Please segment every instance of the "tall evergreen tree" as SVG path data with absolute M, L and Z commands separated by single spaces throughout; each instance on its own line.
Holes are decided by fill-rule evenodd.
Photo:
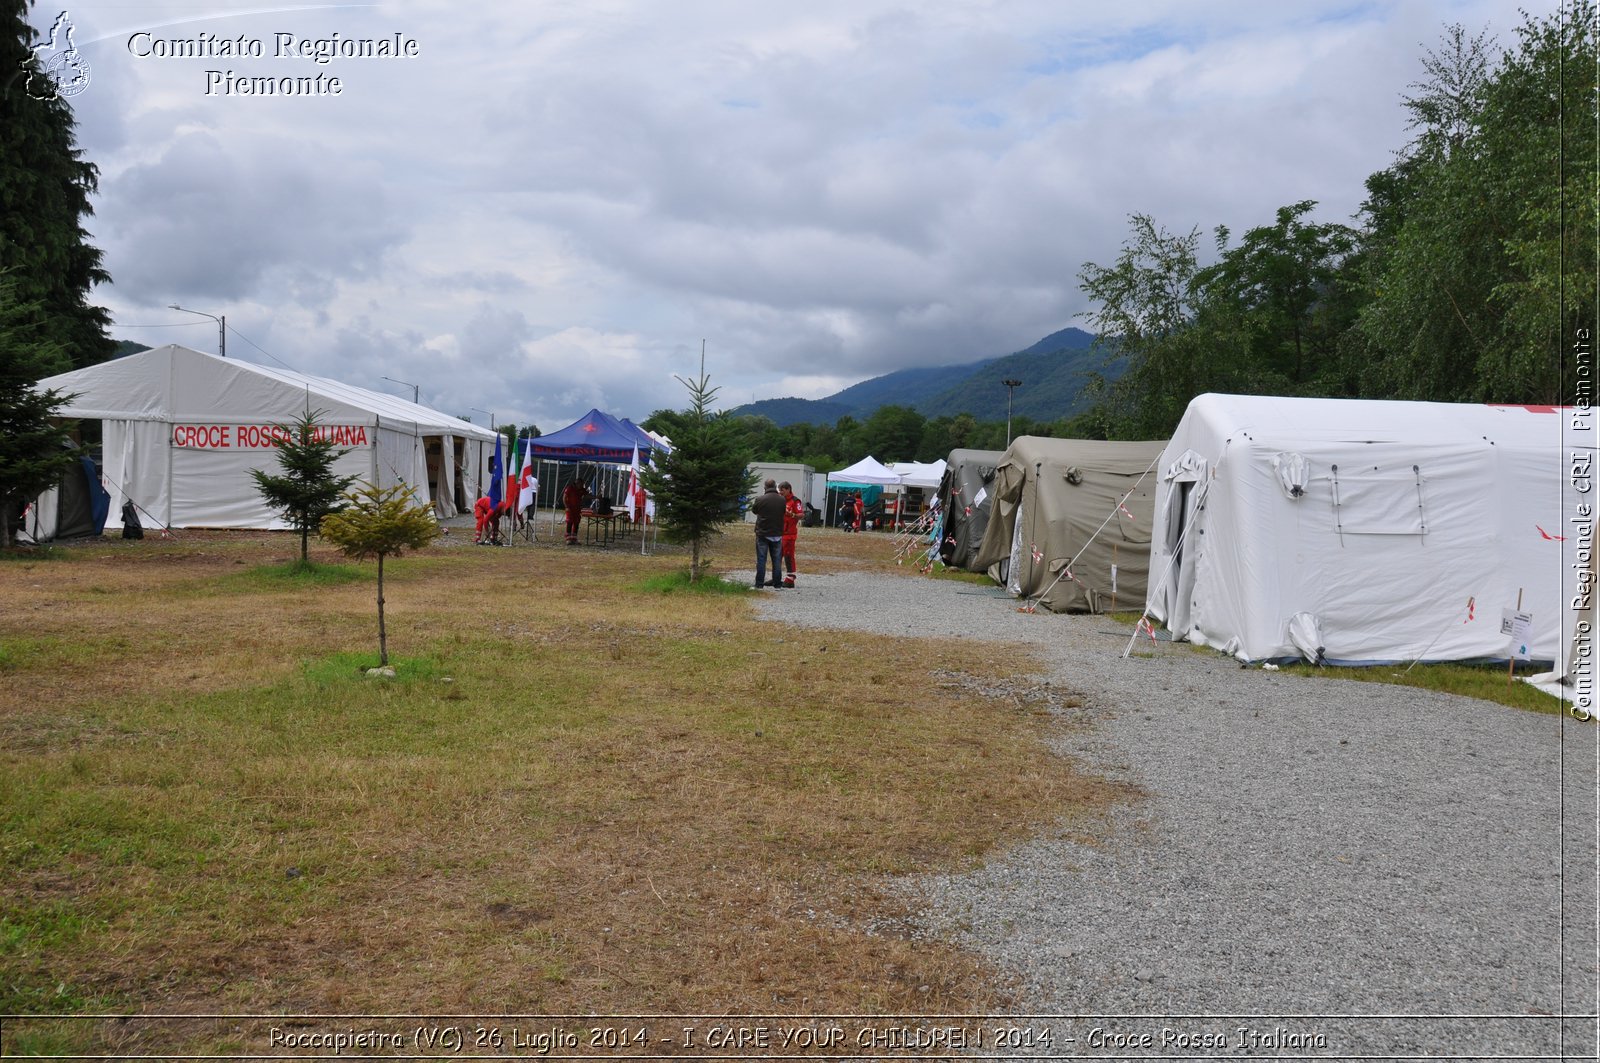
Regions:
M 110 280 L 102 265 L 102 252 L 90 245 L 82 221 L 93 213 L 90 198 L 97 188 L 98 170 L 76 146 L 75 120 L 69 103 L 54 91 L 32 52 L 40 37 L 25 18 L 33 0 L 0 0 L 0 262 L 13 271 L 19 303 L 38 308 L 40 339 L 59 345 L 75 369 L 111 358 L 116 346 L 106 335 L 110 315 L 88 301 L 93 285 Z
M 77 459 L 77 452 L 68 446 L 68 435 L 58 422 L 59 407 L 67 397 L 53 391 L 36 391 L 33 383 L 68 367 L 59 346 L 42 338 L 37 304 L 22 303 L 16 296 L 16 286 L 9 273 L 0 273 L 0 547 L 11 547 L 13 520 L 25 505 L 45 489 L 55 484 Z
M 342 508 L 341 498 L 357 476 L 337 477 L 333 471 L 333 463 L 348 451 L 317 435 L 319 412 L 308 411 L 293 424 L 278 426 L 282 434 L 277 445 L 277 455 L 282 474 L 275 476 L 259 470 L 251 470 L 259 492 L 268 505 L 282 513 L 285 519 L 301 536 L 301 565 L 308 563 L 308 542 L 311 531 L 319 527 L 324 517 L 337 512 Z
M 655 495 L 662 534 L 670 541 L 691 545 L 691 582 L 698 582 L 703 570 L 702 553 L 709 539 L 720 533 L 722 526 L 739 517 L 739 497 L 751 493 L 754 478 L 746 471 L 751 457 L 738 422 L 724 413 L 713 413 L 710 408 L 718 389 L 709 385 L 709 378 L 703 374 L 693 381 L 682 381 L 691 393 L 691 406 L 677 420 L 670 453 L 657 459 L 657 463 L 644 471 L 642 478 L 646 490 Z

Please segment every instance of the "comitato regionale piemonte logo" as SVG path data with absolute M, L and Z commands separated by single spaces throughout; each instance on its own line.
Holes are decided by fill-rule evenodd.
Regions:
M 64 99 L 80 94 L 88 85 L 90 80 L 90 66 L 75 46 L 73 26 L 68 11 L 62 11 L 57 17 L 45 42 L 32 47 L 22 65 L 26 78 L 26 90 L 29 96 L 41 100 Z

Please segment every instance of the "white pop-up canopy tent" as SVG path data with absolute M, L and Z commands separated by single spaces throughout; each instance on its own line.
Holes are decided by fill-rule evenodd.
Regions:
M 1580 462 L 1586 478 L 1595 453 L 1591 431 L 1564 438 L 1569 412 L 1559 408 L 1241 396 L 1208 394 L 1194 398 L 1160 460 L 1147 609 L 1176 635 L 1250 661 L 1300 657 L 1357 664 L 1412 660 L 1506 659 L 1520 648 L 1501 627 L 1506 611 L 1532 614 L 1526 656 L 1546 661 L 1562 659 L 1571 625 L 1563 582 L 1593 541 L 1592 515 L 1579 512 L 1571 479 Z
M 830 487 L 886 486 L 895 486 L 901 483 L 901 477 L 869 455 L 848 467 L 828 474 L 827 481 Z
M 927 490 L 937 490 L 945 473 L 946 463 L 943 458 L 930 463 L 916 462 L 891 462 L 890 470 L 898 476 L 903 487 L 912 487 Z
M 861 491 L 867 505 L 874 505 L 884 489 L 898 489 L 901 482 L 899 475 L 869 455 L 844 469 L 828 473 L 826 479 L 828 491 Z M 830 519 L 835 519 L 834 499 L 830 498 L 827 509 Z
M 131 498 L 145 522 L 168 527 L 286 528 L 286 524 L 261 499 L 250 470 L 276 471 L 276 426 L 291 423 L 307 411 L 315 412 L 328 437 L 347 451 L 335 464 L 335 472 L 386 487 L 405 482 L 418 503 L 431 503 L 442 518 L 471 507 L 467 492 L 475 492 L 494 432 L 394 396 L 288 370 L 274 369 L 170 345 L 41 380 L 37 387 L 74 395 L 62 408 L 62 416 L 103 421 L 103 476 L 111 497 L 109 527 L 119 527 L 122 502 Z

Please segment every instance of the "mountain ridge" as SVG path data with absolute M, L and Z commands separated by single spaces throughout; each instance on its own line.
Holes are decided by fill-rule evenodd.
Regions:
M 822 399 L 778 398 L 747 403 L 731 411 L 734 416 L 763 416 L 782 426 L 803 423 L 832 425 L 846 415 L 862 421 L 884 405 L 907 406 L 930 418 L 968 413 L 979 420 L 1005 419 L 1009 395 L 1000 381 L 1014 378 L 1022 383 L 1010 391 L 1011 413 L 1049 422 L 1080 412 L 1089 405 L 1083 393 L 1092 372 L 1115 378 L 1118 367 L 1107 367 L 1107 353 L 1094 350 L 1095 336 L 1081 329 L 1067 326 L 1018 351 L 951 366 L 901 369 L 854 384 Z

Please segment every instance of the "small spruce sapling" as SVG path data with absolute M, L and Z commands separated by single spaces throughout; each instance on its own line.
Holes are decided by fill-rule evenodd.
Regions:
M 412 502 L 410 489 L 402 483 L 381 490 L 364 481 L 359 488 L 345 495 L 345 506 L 322 519 L 320 536 L 337 546 L 346 556 L 359 561 L 374 556 L 377 560 L 377 603 L 381 666 L 388 666 L 383 590 L 384 560 L 389 555 L 399 556 L 405 549 L 419 549 L 428 545 L 441 533 L 430 507 Z

